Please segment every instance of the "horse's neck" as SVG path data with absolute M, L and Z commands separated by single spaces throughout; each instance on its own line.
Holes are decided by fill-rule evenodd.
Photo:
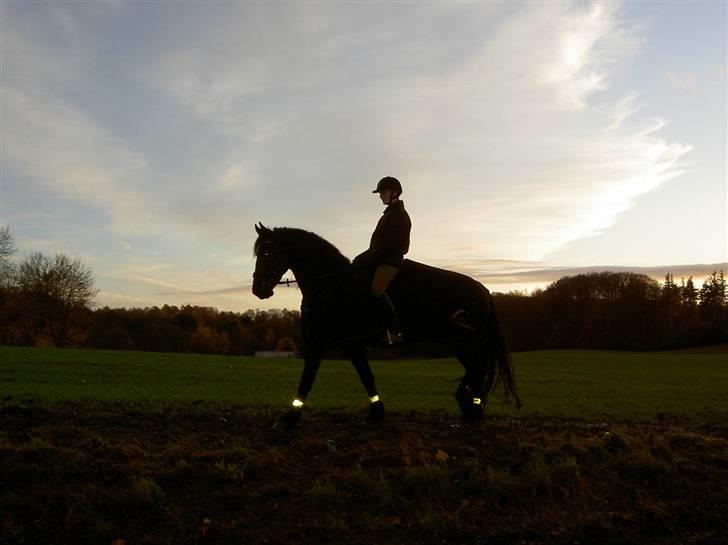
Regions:
M 313 300 L 318 295 L 340 280 L 348 268 L 345 264 L 328 264 L 310 263 L 297 263 L 292 265 L 291 269 L 296 279 L 303 296 L 304 300 Z

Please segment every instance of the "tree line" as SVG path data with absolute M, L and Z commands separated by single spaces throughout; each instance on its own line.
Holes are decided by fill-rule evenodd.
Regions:
M 98 292 L 94 289 L 92 271 L 79 260 L 58 253 L 52 257 L 33 251 L 16 265 L 10 259 L 16 250 L 8 227 L 0 230 L 0 344 L 10 345 L 76 347 L 108 349 L 243 355 L 251 355 L 260 350 L 297 351 L 302 345 L 298 311 L 282 309 L 233 312 L 192 305 L 137 308 L 94 308 L 93 301 Z M 728 342 L 728 300 L 723 270 L 713 272 L 698 289 L 691 277 L 677 284 L 668 272 L 662 284 L 645 275 L 627 272 L 603 272 L 564 277 L 531 294 L 516 292 L 493 295 L 506 337 L 513 351 L 564 348 L 631 350 L 660 350 Z M 411 345 L 371 348 L 371 357 L 434 357 L 448 354 L 443 347 L 424 342 Z
M 602 272 L 563 277 L 542 290 L 537 290 L 530 295 L 514 293 L 495 295 L 496 305 L 512 350 L 528 350 L 566 348 L 632 350 L 665 350 L 728 342 L 728 301 L 723 270 L 713 272 L 698 290 L 692 277 L 675 282 L 672 274 L 667 273 L 662 284 L 645 275 L 628 272 Z

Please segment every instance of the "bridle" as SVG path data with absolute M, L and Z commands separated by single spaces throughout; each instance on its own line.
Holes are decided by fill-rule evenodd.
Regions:
M 276 277 L 280 277 L 286 271 L 284 271 L 279 275 L 276 273 L 271 274 L 266 278 L 260 281 L 267 287 L 271 287 L 275 285 L 284 284 L 289 284 L 298 281 L 294 280 L 277 281 L 273 280 Z M 256 272 L 253 272 L 253 281 L 255 284 L 256 276 Z

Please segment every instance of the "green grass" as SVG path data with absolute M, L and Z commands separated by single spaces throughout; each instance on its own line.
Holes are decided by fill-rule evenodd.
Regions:
M 16 402 L 32 398 L 37 402 L 75 401 L 95 402 L 122 401 L 156 405 L 183 403 L 198 400 L 208 403 L 263 405 L 286 408 L 295 394 L 302 368 L 302 360 L 118 351 L 12 347 L 1 346 L 0 351 L 0 397 Z M 524 405 L 520 414 L 530 415 L 537 413 L 552 416 L 652 418 L 658 414 L 696 416 L 728 414 L 728 354 L 665 352 L 654 353 L 563 350 L 519 353 L 513 354 L 517 377 Z M 370 362 L 387 409 L 396 411 L 442 409 L 457 415 L 453 394 L 463 370 L 455 358 L 434 360 L 399 360 Z M 359 410 L 367 406 L 367 396 L 350 361 L 324 360 L 306 404 L 310 409 L 343 408 Z M 489 402 L 489 412 L 497 414 L 519 414 L 502 403 L 498 396 Z

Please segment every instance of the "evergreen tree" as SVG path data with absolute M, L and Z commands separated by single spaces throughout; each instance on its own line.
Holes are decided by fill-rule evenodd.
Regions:
M 704 282 L 702 287 L 699 292 L 701 309 L 704 309 L 705 312 L 716 312 L 722 309 L 726 306 L 726 283 L 722 269 L 719 274 L 716 270 Z
M 662 296 L 663 300 L 673 305 L 679 304 L 681 297 L 681 288 L 676 285 L 674 281 L 672 273 L 667 273 L 665 277 L 665 281 L 662 290 Z
M 693 307 L 697 304 L 698 296 L 698 292 L 697 288 L 695 288 L 692 275 L 691 275 L 686 283 L 684 279 L 682 279 L 681 294 L 682 303 L 688 306 Z
M 710 277 L 705 280 L 699 292 L 700 300 L 699 306 L 701 319 L 705 322 L 706 332 L 705 342 L 714 343 L 728 341 L 728 303 L 726 299 L 726 284 L 722 269 L 719 274 L 715 270 Z

